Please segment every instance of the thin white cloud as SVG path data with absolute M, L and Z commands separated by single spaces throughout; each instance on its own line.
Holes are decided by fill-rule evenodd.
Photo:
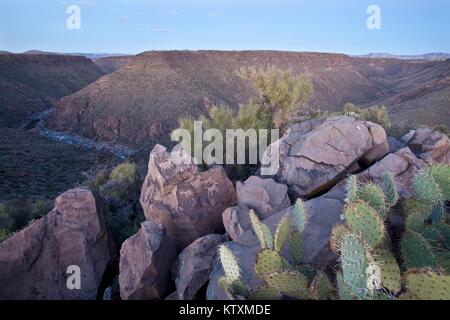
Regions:
M 154 27 L 153 32 L 159 33 L 163 33 L 170 32 L 168 29 L 164 28 L 155 28 Z

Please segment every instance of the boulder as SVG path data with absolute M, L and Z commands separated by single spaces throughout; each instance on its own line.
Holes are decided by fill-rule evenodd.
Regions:
M 182 251 L 173 267 L 172 271 L 177 290 L 177 300 L 193 300 L 196 296 L 198 291 L 208 282 L 210 274 L 213 268 L 213 263 L 217 253 L 218 246 L 228 239 L 224 235 L 213 234 L 198 239 Z
M 389 150 L 386 134 L 382 126 L 366 121 L 360 121 L 348 116 L 338 116 L 325 119 L 316 119 L 293 125 L 282 138 L 269 146 L 263 156 L 262 163 L 276 163 L 279 149 L 279 166 L 275 176 L 278 182 L 288 185 L 290 193 L 293 197 L 305 196 L 312 197 L 319 195 L 327 190 L 348 174 L 358 171 L 386 155 Z
M 238 181 L 236 185 L 238 206 L 226 209 L 222 215 L 223 223 L 227 232 L 232 239 L 237 239 L 242 233 L 250 228 L 249 209 L 254 209 L 259 218 L 263 220 L 291 206 L 291 203 L 287 193 L 288 189 L 286 185 L 275 182 L 273 179 L 263 179 L 256 176 L 252 176 L 242 183 Z
M 383 177 L 386 172 L 390 172 L 394 177 L 401 197 L 405 199 L 411 197 L 413 194 L 412 185 L 414 177 L 427 165 L 424 161 L 415 156 L 413 152 L 407 147 L 405 147 L 394 153 L 388 155 L 363 172 L 359 174 L 360 179 L 365 181 L 370 180 L 382 186 L 383 182 Z
M 450 141 L 449 137 L 442 133 L 425 128 L 420 128 L 409 132 L 409 133 L 402 137 L 401 141 L 407 145 L 411 150 L 415 154 L 421 159 L 430 164 L 435 163 L 450 164 Z
M 305 250 L 304 263 L 308 263 L 318 269 L 328 271 L 337 264 L 337 255 L 330 250 L 329 243 L 331 233 L 334 226 L 342 222 L 341 217 L 344 205 L 345 191 L 344 187 L 338 187 L 333 189 L 328 193 L 320 197 L 310 200 L 305 203 L 309 216 L 308 222 L 303 233 L 304 246 Z M 254 271 L 255 258 L 257 253 L 260 249 L 260 245 L 252 230 L 248 230 L 239 238 L 227 244 L 238 259 L 242 272 L 243 279 L 251 288 L 255 288 L 263 283 L 256 275 Z M 223 274 L 223 270 L 217 258 L 214 264 L 214 269 L 210 277 L 210 282 L 207 291 L 207 300 L 221 300 L 228 299 L 228 297 L 218 284 L 218 280 Z M 294 207 L 290 207 L 262 221 L 274 232 L 281 219 L 286 215 L 291 215 Z
M 119 279 L 120 291 L 120 295 L 123 300 L 155 300 L 164 298 L 167 290 L 170 279 L 170 269 L 176 259 L 176 253 L 175 248 L 172 242 L 168 237 L 163 225 L 146 221 L 141 224 L 141 228 L 139 232 L 124 242 L 120 251 Z
M 148 173 L 142 188 L 141 197 L 141 203 L 147 220 L 165 225 L 169 238 L 173 240 L 178 250 L 180 251 L 195 240 L 205 235 L 224 232 L 221 216 L 224 210 L 236 204 L 236 192 L 233 184 L 227 176 L 223 168 L 218 166 L 204 172 L 200 172 L 197 166 L 191 162 L 183 164 L 173 157 L 163 146 L 158 145 L 151 151 L 148 169 Z
M 53 300 L 87 300 L 96 299 L 104 273 L 114 256 L 113 247 L 105 225 L 103 214 L 99 208 L 92 193 L 86 189 L 81 188 L 68 191 L 59 196 L 55 202 L 55 208 L 45 216 L 26 228 L 12 236 L 0 244 L 0 299 Z M 68 285 L 76 284 L 77 268 L 80 272 L 81 283 L 79 289 Z

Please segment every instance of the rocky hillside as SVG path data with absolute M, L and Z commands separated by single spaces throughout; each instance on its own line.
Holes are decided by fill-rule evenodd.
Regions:
M 29 117 L 54 106 L 54 103 L 64 96 L 69 95 L 79 90 L 103 76 L 104 72 L 88 58 L 80 57 L 33 52 L 28 54 L 0 54 L 0 126 L 16 127 Z
M 380 291 L 386 293 L 386 298 L 417 298 L 403 295 L 406 291 L 419 294 L 419 299 L 449 299 L 447 287 L 441 293 L 442 284 L 425 291 L 410 285 L 402 287 L 400 269 L 390 250 L 401 247 L 401 268 L 442 267 L 440 273 L 427 272 L 434 284 L 448 280 L 448 244 L 440 234 L 449 230 L 446 208 L 436 213 L 420 200 L 425 188 L 417 188 L 413 183 L 418 175 L 433 164 L 442 164 L 438 170 L 448 174 L 450 162 L 450 138 L 430 129 L 414 129 L 400 140 L 388 139 L 382 126 L 345 116 L 297 123 L 278 141 L 267 148 L 266 156 L 275 145 L 282 145 L 279 170 L 272 178 L 255 176 L 234 185 L 219 165 L 202 172 L 192 163 L 179 164 L 165 147 L 157 145 L 150 154 L 147 177 L 143 183 L 140 200 L 146 219 L 135 233 L 122 243 L 118 258 L 111 242 L 111 227 L 104 222 L 111 209 L 104 205 L 101 196 L 81 187 L 64 193 L 56 199 L 54 209 L 42 218 L 0 243 L 0 259 L 2 266 L 0 277 L 0 299 L 106 299 L 143 300 L 168 299 L 231 299 L 235 289 L 226 287 L 227 277 L 237 275 L 226 268 L 238 269 L 237 278 L 251 293 L 268 281 L 258 299 L 287 297 L 319 300 L 336 298 L 333 286 L 339 286 L 339 297 L 344 300 L 340 269 L 345 268 L 343 253 L 335 249 L 351 235 L 336 236 L 335 228 L 345 228 L 361 237 L 368 234 L 367 247 L 376 240 L 382 251 Z M 267 239 L 267 233 L 284 224 L 283 228 L 291 224 L 302 225 L 303 230 L 288 234 L 290 229 L 278 231 L 271 244 L 272 249 L 261 249 L 260 241 Z M 434 181 L 439 206 L 450 199 L 448 175 Z M 83 285 L 77 290 L 68 290 L 66 274 L 68 267 L 79 266 Z M 284 258 L 283 243 L 295 237 L 301 245 Z M 288 285 L 279 286 L 271 279 L 280 271 L 288 280 Z M 384 193 L 389 187 L 384 184 L 386 172 L 390 173 L 393 198 L 385 197 Z M 424 229 L 437 213 L 439 219 L 433 223 L 434 233 L 427 235 Z M 227 265 L 222 255 L 225 251 L 239 259 Z M 308 213 L 301 221 L 291 219 L 299 210 Z M 324 282 L 330 288 L 318 295 L 315 289 Z M 348 262 L 373 253 L 361 245 L 363 252 Z M 425 237 L 442 249 L 433 252 Z M 350 283 L 353 273 L 344 273 L 344 283 Z M 442 261 L 433 257 L 443 251 L 446 255 Z M 354 181 L 358 192 L 352 193 L 352 184 L 347 181 Z M 410 276 L 422 273 L 406 273 L 406 281 L 411 281 Z M 273 276 L 264 278 L 267 267 Z M 226 244 L 220 251 L 220 260 L 217 254 L 220 244 Z M 347 210 L 365 205 L 364 210 Z M 356 213 L 356 219 L 350 219 L 350 213 Z M 294 282 L 295 290 L 288 290 Z M 303 202 L 298 196 L 309 199 Z
M 108 74 L 116 71 L 124 65 L 130 62 L 132 58 L 132 56 L 108 56 L 106 57 L 102 57 L 98 58 L 92 57 L 91 60 L 97 65 L 106 73 Z
M 147 52 L 132 58 L 128 64 L 72 95 L 61 100 L 47 124 L 55 129 L 73 131 L 85 136 L 105 140 L 132 143 L 154 143 L 167 141 L 168 134 L 176 125 L 180 116 L 196 116 L 205 112 L 212 102 L 224 103 L 236 108 L 255 94 L 247 82 L 239 78 L 234 72 L 243 66 L 259 66 L 272 65 L 298 73 L 308 73 L 313 81 L 315 93 L 310 105 L 323 110 L 340 110 L 346 102 L 367 106 L 377 103 L 385 103 L 393 115 L 401 119 L 432 125 L 449 122 L 448 108 L 448 96 L 450 61 L 436 61 L 354 58 L 345 55 L 331 54 L 261 51 L 226 52 L 212 51 L 171 51 L 167 52 Z M 103 60 L 105 71 L 117 68 L 116 62 Z

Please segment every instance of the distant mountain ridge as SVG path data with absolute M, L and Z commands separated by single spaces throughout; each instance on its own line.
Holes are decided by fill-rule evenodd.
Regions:
M 350 102 L 360 105 L 386 104 L 395 120 L 403 120 L 421 124 L 450 123 L 448 108 L 450 88 L 450 61 L 438 61 L 351 57 L 343 54 L 269 51 L 151 51 L 134 56 L 116 70 L 72 95 L 61 99 L 47 124 L 56 130 L 73 132 L 95 139 L 133 144 L 166 142 L 172 129 L 176 127 L 180 116 L 196 116 L 206 113 L 212 103 L 226 104 L 235 109 L 257 95 L 248 83 L 234 74 L 240 67 L 273 65 L 279 68 L 292 70 L 295 74 L 305 73 L 310 75 L 314 85 L 315 93 L 310 103 L 313 107 L 332 111 L 341 110 L 345 103 Z
M 45 54 L 35 51 L 25 54 L 0 54 L 0 126 L 14 127 L 20 125 L 23 121 L 37 113 L 53 107 L 61 97 L 72 94 L 98 79 L 105 74 L 97 65 L 87 58 L 67 55 Z
M 363 55 L 358 55 L 353 57 L 374 58 L 380 58 L 384 59 L 388 58 L 395 59 L 416 60 L 431 60 L 429 61 L 443 60 L 450 59 L 450 53 L 429 53 L 418 55 L 398 55 L 387 53 L 369 53 L 371 54 Z

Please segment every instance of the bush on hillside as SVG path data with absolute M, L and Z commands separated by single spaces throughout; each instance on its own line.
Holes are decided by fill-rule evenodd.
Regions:
M 292 119 L 307 112 L 306 104 L 311 98 L 313 94 L 313 86 L 310 78 L 306 75 L 295 75 L 290 71 L 282 70 L 271 66 L 264 68 L 258 68 L 254 67 L 248 68 L 242 68 L 236 73 L 244 79 L 249 80 L 254 89 L 258 92 L 262 104 L 266 106 L 271 116 L 274 127 L 284 131 L 290 123 Z
M 391 127 L 391 122 L 389 118 L 389 114 L 387 108 L 384 106 L 374 106 L 367 108 L 361 108 L 351 103 L 347 103 L 344 107 L 343 112 L 348 115 L 353 116 L 361 120 L 369 121 L 380 125 L 387 130 Z

